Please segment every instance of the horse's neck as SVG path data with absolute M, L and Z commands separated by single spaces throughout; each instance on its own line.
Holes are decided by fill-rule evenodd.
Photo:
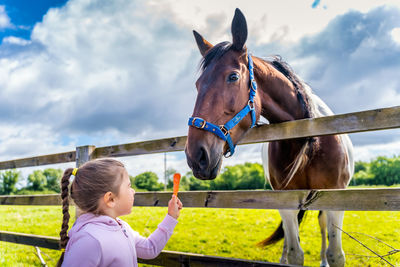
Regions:
M 271 123 L 275 123 L 305 118 L 305 112 L 303 104 L 299 100 L 294 85 L 283 74 L 267 63 L 259 59 L 255 59 L 255 77 L 257 82 L 262 108 L 261 115 L 267 119 Z

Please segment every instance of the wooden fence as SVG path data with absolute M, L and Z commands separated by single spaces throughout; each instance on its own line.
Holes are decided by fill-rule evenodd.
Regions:
M 400 188 L 389 189 L 318 190 L 268 191 L 211 191 L 181 192 L 180 197 L 185 207 L 267 209 L 337 210 L 361 210 L 400 211 Z M 312 136 L 316 136 L 400 128 L 400 106 L 395 107 L 310 119 L 301 120 L 262 126 L 252 129 L 239 144 L 249 144 Z M 186 136 L 102 147 L 88 146 L 77 147 L 75 151 L 0 162 L 0 170 L 70 162 L 76 162 L 77 167 L 91 159 L 106 157 L 119 157 L 176 151 L 183 151 L 186 140 Z M 209 256 L 178 252 L 164 251 L 154 260 L 139 260 L 143 263 L 165 266 L 288 266 L 282 264 Z M 0 241 L 4 241 L 53 249 L 59 249 L 57 238 L 0 231 Z M 59 194 L 52 195 L 18 196 L 0 196 L 0 205 L 61 205 Z M 148 192 L 146 193 L 137 193 L 135 197 L 135 206 L 166 206 L 170 196 L 170 192 Z

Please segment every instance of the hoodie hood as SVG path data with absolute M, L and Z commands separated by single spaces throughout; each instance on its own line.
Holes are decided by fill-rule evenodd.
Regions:
M 73 225 L 73 227 L 68 231 L 68 235 L 70 238 L 75 234 L 82 230 L 85 226 L 90 225 L 96 225 L 96 227 L 100 227 L 110 231 L 116 231 L 121 230 L 122 225 L 122 221 L 118 218 L 116 220 L 111 217 L 104 215 L 96 215 L 92 213 L 85 213 L 80 216 L 77 219 Z

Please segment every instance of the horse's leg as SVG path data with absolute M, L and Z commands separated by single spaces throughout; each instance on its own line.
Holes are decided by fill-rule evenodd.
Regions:
M 287 259 L 287 263 L 299 265 L 303 265 L 304 261 L 304 255 L 303 251 L 300 246 L 299 232 L 298 221 L 297 215 L 299 211 L 297 210 L 279 210 L 282 220 L 285 237 L 284 252 L 283 250 L 281 261 Z
M 304 254 L 300 246 L 299 234 L 298 221 L 297 215 L 299 211 L 297 210 L 279 210 L 282 220 L 283 227 L 284 231 L 284 244 L 283 248 L 282 255 L 280 262 L 286 264 L 292 264 L 303 265 L 304 259 Z M 269 150 L 269 143 L 264 143 L 262 146 L 262 159 L 264 170 L 264 174 L 267 181 L 272 185 L 270 182 L 269 171 L 269 156 L 268 158 Z
M 345 264 L 345 256 L 344 252 L 342 248 L 342 242 L 341 238 L 343 233 L 336 227 L 342 228 L 343 223 L 344 211 L 326 211 L 327 215 L 327 222 L 329 245 L 326 254 L 328 261 L 330 267 L 343 267 Z
M 269 165 L 269 159 L 268 155 L 269 145 L 268 143 L 263 143 L 262 146 L 261 153 L 262 161 L 264 172 L 265 180 L 270 184 L 271 184 L 270 182 Z M 272 185 L 271 186 L 272 188 Z
M 321 247 L 321 253 L 320 251 L 321 261 L 320 266 L 322 267 L 326 267 L 328 266 L 327 257 L 326 259 L 327 240 L 327 219 L 326 212 L 324 211 L 320 211 L 318 218 L 320 227 L 322 240 Z
M 284 243 L 282 251 L 282 255 L 280 259 L 280 263 L 284 264 L 288 264 L 288 259 L 287 242 L 287 238 L 285 234 L 284 239 Z

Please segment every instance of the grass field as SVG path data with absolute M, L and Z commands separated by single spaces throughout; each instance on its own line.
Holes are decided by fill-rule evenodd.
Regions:
M 278 262 L 280 257 L 283 241 L 267 249 L 262 249 L 255 247 L 255 243 L 263 239 L 273 231 L 280 221 L 279 213 L 275 210 L 216 209 L 206 209 L 184 208 L 174 233 L 167 245 L 165 250 L 188 252 L 219 256 Z M 380 239 L 394 247 L 400 250 L 400 212 L 345 212 L 344 229 L 369 247 L 382 255 L 391 250 L 374 239 L 362 234 L 367 234 Z M 58 237 L 61 219 L 61 208 L 54 206 L 0 206 L 0 230 Z M 309 211 L 305 221 L 300 228 L 301 244 L 305 254 L 305 265 L 312 266 L 319 266 L 320 238 L 317 216 L 317 211 Z M 36 256 L 34 247 L 4 242 L 0 242 L 0 266 L 40 266 L 40 262 Z M 166 213 L 166 208 L 154 208 L 134 207 L 132 214 L 123 217 L 134 229 L 146 237 L 155 229 Z M 373 254 L 351 239 L 343 233 L 343 242 L 344 250 L 347 256 L 347 266 L 385 266 L 384 262 L 375 258 Z M 58 251 L 42 249 L 44 258 L 49 266 L 54 266 L 60 254 Z M 400 266 L 400 252 L 386 258 L 396 266 Z M 70 212 L 74 214 L 73 207 Z

